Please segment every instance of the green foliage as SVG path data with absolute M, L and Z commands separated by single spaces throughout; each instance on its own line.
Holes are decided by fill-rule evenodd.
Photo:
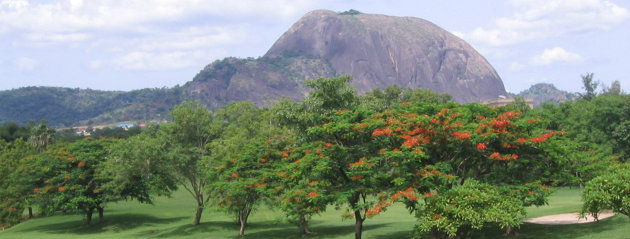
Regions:
M 612 165 L 606 173 L 594 178 L 587 183 L 582 194 L 582 201 L 584 202 L 581 214 L 583 216 L 589 214 L 596 218 L 598 217 L 598 214 L 604 210 L 611 210 L 616 213 L 620 213 L 630 217 L 630 163 Z
M 204 205 L 210 199 L 210 195 L 205 190 L 207 183 L 204 175 L 207 170 L 207 164 L 201 163 L 211 155 L 206 146 L 214 139 L 218 137 L 219 131 L 213 121 L 212 113 L 197 102 L 185 102 L 175 107 L 171 114 L 174 122 L 163 127 L 165 140 L 170 142 L 167 155 L 171 165 L 172 177 L 186 190 L 196 199 L 198 204 L 197 211 L 193 225 L 198 225 L 200 220 Z
M 452 96 L 445 93 L 440 94 L 427 89 L 404 89 L 396 85 L 386 87 L 382 92 L 380 89 L 376 89 L 371 92 L 366 93 L 365 95 L 360 97 L 360 102 L 362 107 L 376 111 L 381 111 L 402 103 L 407 102 L 422 103 L 441 104 L 446 103 L 452 100 Z
M 361 12 L 353 9 L 350 9 L 350 10 L 338 13 L 340 14 L 338 15 L 355 15 L 362 14 Z
M 201 81 L 206 81 L 211 80 L 223 82 L 229 84 L 230 80 L 237 70 L 235 66 L 235 62 L 238 59 L 231 57 L 229 57 L 222 60 L 215 60 L 212 64 L 208 65 L 205 69 L 201 71 L 195 76 L 194 80 Z
M 124 139 L 138 134 L 142 131 L 140 127 L 136 125 L 137 126 L 130 127 L 127 129 L 120 127 L 107 127 L 100 129 L 95 129 L 90 135 L 90 137 L 95 138 L 105 138 Z
M 416 227 L 416 236 L 418 237 L 424 233 L 430 233 L 435 238 L 450 238 L 454 237 L 465 238 L 471 229 L 481 230 L 487 223 L 497 223 L 501 228 L 510 227 L 517 227 L 525 214 L 524 208 L 522 202 L 516 198 L 500 194 L 501 190 L 494 186 L 478 182 L 474 180 L 468 180 L 461 185 L 456 186 L 444 192 L 433 194 L 425 194 L 424 199 L 425 203 L 420 205 L 416 212 L 418 219 L 418 224 Z
M 215 117 L 219 125 L 220 137 L 207 145 L 213 154 L 205 160 L 204 165 L 218 165 L 207 169 L 205 175 L 209 183 L 207 189 L 211 191 L 218 205 L 230 213 L 236 215 L 241 225 L 239 236 L 243 235 L 250 214 L 262 199 L 268 198 L 272 195 L 272 191 L 276 190 L 272 184 L 278 184 L 272 180 L 278 177 L 272 172 L 280 161 L 278 151 L 285 143 L 276 134 L 281 132 L 270 124 L 270 115 L 268 111 L 260 109 L 250 102 L 239 102 L 231 104 L 216 112 Z
M 277 150 L 282 147 L 283 143 L 277 144 L 275 140 L 268 139 L 270 141 L 254 141 L 248 144 L 235 154 L 231 160 L 225 160 L 223 164 L 215 167 L 215 171 L 210 174 L 213 181 L 210 187 L 217 203 L 217 206 L 236 216 L 241 226 L 238 236 L 243 236 L 248 219 L 253 210 L 260 204 L 263 199 L 270 198 L 273 193 L 279 190 L 279 185 L 275 180 L 278 176 L 274 171 L 275 165 L 281 160 Z
M 151 125 L 140 134 L 118 142 L 112 146 L 110 156 L 103 171 L 103 175 L 109 175 L 112 180 L 103 186 L 113 197 L 125 200 L 130 199 L 135 199 L 141 202 L 152 204 L 155 196 L 169 195 L 177 189 L 177 182 L 173 174 L 172 164 L 168 157 L 169 142 L 157 126 Z
M 19 126 L 19 125 L 13 122 L 9 122 L 0 126 L 0 138 L 7 142 L 11 142 L 15 140 L 20 139 L 26 140 L 28 139 L 30 135 L 30 131 L 33 126 L 34 122 L 29 122 L 33 124 L 31 124 L 23 126 Z
M 629 96 L 623 95 L 607 94 L 596 96 L 590 100 L 582 99 L 557 105 L 549 104 L 544 104 L 542 108 L 533 110 L 527 113 L 528 116 L 541 119 L 542 126 L 548 129 L 561 131 L 565 132 L 565 137 L 557 143 L 559 149 L 557 155 L 565 155 L 564 174 L 555 181 L 560 184 L 582 185 L 594 177 L 604 172 L 607 167 L 617 161 L 626 161 L 628 149 L 625 132 L 628 119 L 630 117 Z
M 22 217 L 22 212 L 27 205 L 23 204 L 24 200 L 20 196 L 22 191 L 17 191 L 22 188 L 19 179 L 21 175 L 16 175 L 16 171 L 21 170 L 20 160 L 36 153 L 35 149 L 32 146 L 21 139 L 18 139 L 9 143 L 0 140 L 0 223 L 6 223 L 13 224 L 19 222 Z
M 587 74 L 581 76 L 583 85 L 583 89 L 585 90 L 585 93 L 580 96 L 587 101 L 592 99 L 597 95 L 596 90 L 600 83 L 599 82 L 594 80 L 593 78 L 594 74 L 592 73 L 585 73 Z

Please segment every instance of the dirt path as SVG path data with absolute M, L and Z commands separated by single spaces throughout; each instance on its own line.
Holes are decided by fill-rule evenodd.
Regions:
M 525 222 L 539 224 L 557 225 L 562 224 L 568 224 L 587 223 L 595 221 L 593 217 L 589 215 L 586 219 L 584 218 L 579 218 L 579 213 L 567 213 L 565 214 L 561 214 L 551 215 L 540 217 L 527 219 L 523 221 Z M 603 212 L 598 214 L 599 220 L 614 216 L 615 214 L 611 212 Z

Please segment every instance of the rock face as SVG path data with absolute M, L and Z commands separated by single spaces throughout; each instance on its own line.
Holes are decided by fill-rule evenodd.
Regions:
M 496 98 L 500 95 L 506 95 L 506 91 L 500 78 L 490 64 L 466 42 L 426 20 L 409 17 L 394 17 L 382 15 L 366 14 L 342 15 L 332 11 L 318 10 L 307 14 L 292 26 L 267 52 L 266 58 L 288 53 L 318 56 L 328 61 L 338 74 L 348 74 L 354 76 L 353 84 L 362 92 L 395 84 L 402 87 L 417 88 L 427 88 L 440 93 L 450 93 L 456 101 L 464 103 Z
M 507 95 L 501 79 L 489 63 L 467 43 L 452 34 L 425 20 L 409 17 L 395 17 L 371 14 L 347 14 L 324 10 L 316 10 L 305 15 L 277 40 L 263 57 L 256 59 L 244 59 L 230 58 L 210 64 L 186 85 L 188 96 L 213 108 L 231 101 L 250 100 L 262 106 L 266 100 L 287 97 L 294 99 L 304 98 L 308 90 L 303 85 L 304 80 L 346 74 L 353 76 L 353 84 L 361 93 L 396 84 L 404 88 L 426 88 L 441 93 L 450 93 L 455 101 L 462 103 L 475 102 L 496 98 L 500 95 Z

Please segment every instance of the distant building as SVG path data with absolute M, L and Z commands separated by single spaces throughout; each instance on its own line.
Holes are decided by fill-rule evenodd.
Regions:
M 514 98 L 508 98 L 504 96 L 500 95 L 499 98 L 495 99 L 488 100 L 480 102 L 482 104 L 491 106 L 496 107 L 505 106 L 516 101 L 515 100 Z M 531 108 L 535 107 L 534 106 L 534 100 L 530 98 L 523 98 L 523 101 Z
M 118 127 L 122 128 L 126 130 L 128 130 L 130 128 L 136 126 L 133 124 L 126 124 L 122 123 L 124 124 L 118 124 Z

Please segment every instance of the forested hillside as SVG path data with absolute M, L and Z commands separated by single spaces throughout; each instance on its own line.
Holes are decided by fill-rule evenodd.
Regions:
M 126 120 L 147 120 L 166 117 L 166 113 L 175 105 L 183 101 L 183 90 L 179 87 L 135 90 L 130 92 L 114 91 L 104 91 L 85 89 L 77 89 L 54 87 L 27 87 L 5 91 L 0 91 L 0 122 L 14 122 L 23 125 L 31 121 L 47 120 L 50 126 L 58 127 L 85 124 L 111 123 Z

